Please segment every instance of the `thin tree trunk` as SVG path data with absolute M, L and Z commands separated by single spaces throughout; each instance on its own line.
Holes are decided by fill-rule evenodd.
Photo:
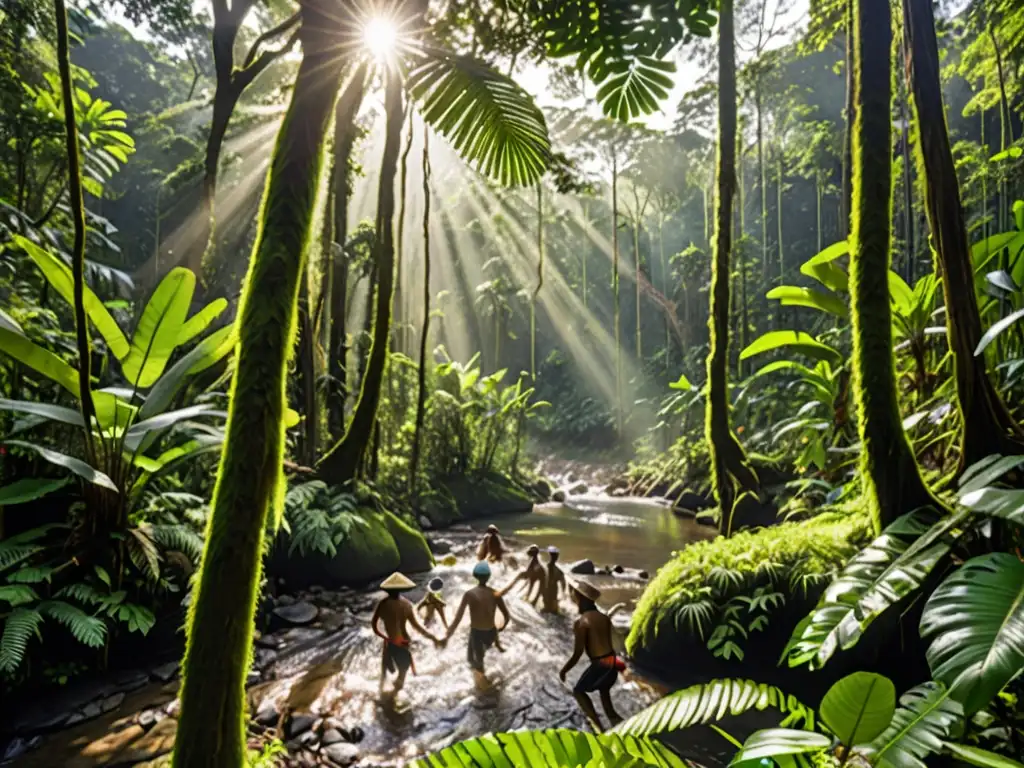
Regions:
M 921 149 L 920 157 L 926 185 L 926 204 L 931 234 L 937 257 L 936 272 L 942 275 L 949 349 L 952 353 L 960 414 L 961 444 L 959 471 L 993 453 L 1012 455 L 1024 450 L 1023 435 L 986 373 L 984 356 L 975 357 L 974 352 L 983 334 L 975 290 L 971 253 L 955 169 L 944 117 L 938 51 L 931 0 L 903 0 L 908 36 L 907 67 L 912 76 L 916 121 Z
M 202 181 L 198 227 L 195 238 L 187 246 L 186 266 L 206 282 L 214 275 L 203 272 L 210 272 L 213 266 L 211 259 L 215 248 L 215 202 L 220 156 L 230 119 L 241 93 L 232 85 L 230 75 L 225 83 L 219 74 L 214 97 L 212 121 L 205 151 L 204 174 Z
M 783 148 L 780 144 L 777 160 L 777 198 L 776 202 L 777 212 L 777 239 L 779 278 L 779 286 L 785 282 L 785 268 L 783 222 L 784 221 L 783 202 L 784 170 Z
M 613 304 L 613 319 L 615 344 L 617 433 L 622 438 L 624 420 L 621 353 L 619 274 L 618 223 L 618 194 L 617 185 L 618 177 L 617 154 L 613 154 L 612 163 L 612 226 L 613 268 L 612 272 Z
M 901 100 L 901 111 L 903 119 L 902 140 L 902 154 L 904 169 L 903 201 L 904 213 L 903 223 L 904 227 L 905 253 L 906 263 L 904 273 L 911 288 L 916 281 L 915 268 L 915 252 L 913 218 L 913 198 L 911 156 L 909 145 L 911 136 L 910 129 L 910 121 L 908 83 L 906 77 L 902 77 Z M 905 58 L 908 54 L 907 50 L 906 29 L 901 47 Z
M 924 483 L 902 426 L 897 396 L 892 344 L 892 325 L 888 281 L 890 262 L 892 185 L 891 176 L 891 33 L 889 0 L 856 0 L 854 9 L 855 115 L 853 130 L 853 202 L 851 243 L 850 296 L 853 331 L 853 382 L 858 409 L 865 488 L 871 503 L 876 533 L 902 514 L 936 503 Z
M 729 263 L 732 242 L 731 219 L 736 183 L 735 154 L 736 148 L 737 110 L 733 0 L 721 0 L 719 7 L 719 74 L 718 193 L 716 197 L 715 240 L 712 266 L 709 331 L 710 347 L 707 362 L 707 372 L 709 388 L 706 422 L 706 434 L 712 461 L 715 491 L 721 510 L 722 530 L 727 533 L 742 526 L 745 521 L 735 514 L 738 497 L 747 492 L 758 493 L 758 479 L 730 425 L 728 389 Z
M 769 266 L 767 235 L 767 184 L 763 145 L 763 115 L 760 76 L 758 74 L 755 86 L 756 134 L 758 161 L 758 168 L 760 191 L 760 200 L 761 208 L 760 212 L 762 263 L 762 281 L 767 283 Z
M 349 395 L 347 361 L 348 352 L 347 331 L 347 302 L 349 269 L 348 258 L 344 250 L 348 229 L 348 209 L 351 196 L 351 159 L 358 130 L 355 121 L 365 93 L 367 66 L 363 64 L 356 69 L 338 100 L 335 111 L 334 148 L 334 175 L 331 182 L 334 196 L 332 211 L 334 238 L 338 246 L 334 251 L 333 268 L 330 343 L 328 347 L 329 370 L 332 386 L 328 412 L 330 432 L 333 438 L 342 435 L 345 428 L 345 408 Z
M 816 210 L 816 253 L 820 253 L 823 248 L 822 213 L 822 174 L 819 169 L 815 174 Z
M 853 129 L 857 107 L 854 95 L 855 82 L 853 42 L 854 34 L 854 4 L 857 0 L 845 0 L 845 27 L 846 31 L 845 50 L 846 84 L 846 95 L 842 169 L 841 174 L 841 185 L 839 198 L 840 234 L 843 238 L 849 238 L 851 225 L 852 177 Z
M 422 289 L 423 313 L 419 344 L 419 359 L 417 401 L 410 459 L 410 494 L 415 502 L 418 495 L 418 478 L 420 455 L 420 448 L 425 417 L 425 408 L 427 392 L 426 375 L 428 362 L 427 353 L 429 334 L 431 294 L 430 289 L 430 233 L 429 229 L 430 211 L 430 184 L 429 131 L 424 123 L 422 170 L 424 205 L 424 211 L 422 224 L 424 269 Z
M 669 289 L 669 279 L 665 255 L 663 232 L 664 220 L 664 214 L 660 212 L 658 224 L 659 255 L 662 280 L 662 292 L 666 297 L 670 299 L 672 295 Z M 666 312 L 665 321 L 666 343 L 665 350 L 665 360 L 666 374 L 671 375 L 671 361 L 672 343 L 670 318 Z
M 310 238 L 325 136 L 345 60 L 337 54 L 338 44 L 326 31 L 336 28 L 335 12 L 304 3 L 302 28 L 303 56 L 271 164 L 257 236 L 238 312 L 239 345 L 229 407 L 228 424 L 200 569 L 187 624 L 187 646 L 183 664 L 182 705 L 173 758 L 174 768 L 241 768 L 247 761 L 245 697 L 264 537 L 270 511 L 282 490 L 286 364 L 294 334 L 299 283 Z
M 641 263 L 639 235 L 640 227 L 639 218 L 635 223 L 633 229 L 633 241 L 635 261 L 635 330 L 636 354 L 638 362 L 642 364 L 643 359 L 641 317 Z
M 78 130 L 75 116 L 67 12 L 64 0 L 55 0 L 57 35 L 57 55 L 61 86 L 69 183 L 69 199 L 74 231 L 72 256 L 73 290 L 73 307 L 75 320 L 80 408 L 84 419 L 87 450 L 93 455 L 92 427 L 95 410 L 91 392 L 91 349 L 88 326 L 84 304 L 86 227 Z
M 530 323 L 531 345 L 530 353 L 531 379 L 536 382 L 536 302 L 543 287 L 544 275 L 544 244 L 543 221 L 543 191 L 542 184 L 539 180 L 536 185 L 538 225 L 537 232 L 538 267 L 537 276 L 537 285 L 531 297 L 530 308 Z
M 402 86 L 397 73 L 388 69 L 385 96 L 386 108 L 386 136 L 379 183 L 374 255 L 378 268 L 378 280 L 374 331 L 369 353 L 369 359 L 351 421 L 344 437 L 321 462 L 324 476 L 336 483 L 346 482 L 356 476 L 372 436 L 372 432 L 377 419 L 377 412 L 388 354 L 394 286 L 395 249 L 393 227 L 395 208 L 395 194 L 394 185 L 401 142 L 403 107 Z

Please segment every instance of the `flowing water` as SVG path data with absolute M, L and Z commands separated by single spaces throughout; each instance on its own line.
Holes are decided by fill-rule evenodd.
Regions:
M 512 619 L 501 637 L 504 653 L 491 649 L 486 658 L 487 672 L 494 684 L 489 690 L 478 690 L 465 660 L 468 617 L 443 649 L 414 633 L 412 648 L 416 670 L 396 699 L 380 695 L 381 643 L 369 627 L 377 592 L 345 590 L 304 596 L 321 606 L 317 624 L 274 633 L 288 642 L 271 651 L 264 637 L 255 655 L 264 681 L 250 689 L 251 706 L 334 718 L 343 729 L 363 731 L 358 744 L 359 767 L 404 765 L 410 758 L 483 733 L 521 728 L 588 727 L 568 687 L 559 681 L 558 671 L 572 652 L 572 605 L 563 597 L 561 616 L 542 615 L 516 594 L 507 598 Z M 419 588 L 409 595 L 415 601 L 422 597 L 422 585 L 435 575 L 443 578 L 450 619 L 464 591 L 475 584 L 470 574 L 479 533 L 492 521 L 518 551 L 530 543 L 559 546 L 566 571 L 574 560 L 589 558 L 599 566 L 624 565 L 624 574 L 599 573 L 590 579 L 603 591 L 601 605 L 625 602 L 628 609 L 616 617 L 620 649 L 633 604 L 646 582 L 636 571 L 654 572 L 678 548 L 711 535 L 708 529 L 673 515 L 667 507 L 652 501 L 594 496 L 573 496 L 567 505 L 551 504 L 536 507 L 535 513 L 475 521 L 471 530 L 441 531 L 434 537 L 451 545 L 456 564 L 414 576 Z M 105 733 L 101 719 L 68 732 L 55 734 L 27 765 L 56 764 L 82 766 L 106 764 L 106 760 L 81 759 L 91 747 L 81 747 Z M 657 699 L 662 692 L 628 673 L 613 690 L 613 700 L 621 715 L 628 716 Z M 515 565 L 496 566 L 492 586 L 501 587 L 514 576 Z M 587 665 L 585 660 L 569 676 L 570 686 Z M 429 629 L 439 635 L 443 630 L 436 619 Z M 338 619 L 332 626 L 323 618 L 329 615 Z M 516 552 L 520 567 L 526 558 Z

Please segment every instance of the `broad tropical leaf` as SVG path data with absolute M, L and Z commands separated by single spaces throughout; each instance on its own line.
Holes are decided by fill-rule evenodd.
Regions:
M 108 489 L 117 492 L 117 487 L 107 475 L 79 459 L 59 452 L 34 443 L 17 440 L 7 440 L 6 444 L 31 450 L 50 463 L 68 470 L 72 472 L 88 482 Z
M 844 745 L 851 746 L 871 741 L 884 732 L 891 722 L 895 709 L 895 689 L 891 680 L 879 674 L 867 672 L 857 672 L 843 678 L 833 685 L 823 698 L 819 710 L 820 719 Z
M 428 51 L 422 60 L 409 72 L 406 84 L 413 97 L 420 102 L 423 119 L 449 140 L 456 151 L 479 170 L 506 186 L 526 186 L 538 181 L 548 166 L 550 154 L 550 143 L 544 116 L 531 97 L 510 78 L 473 58 L 440 51 Z
M 0 310 L 0 328 L 16 333 L 20 335 L 24 335 L 24 332 L 19 323 L 1 308 Z
M 1013 312 L 1004 317 L 992 325 L 985 333 L 980 340 L 974 352 L 974 356 L 980 356 L 984 351 L 995 339 L 1012 325 L 1020 320 L 1024 317 L 1024 308 Z
M 177 346 L 183 346 L 203 332 L 228 306 L 227 300 L 223 298 L 218 298 L 208 304 L 186 321 L 182 327 L 177 340 Z
M 973 746 L 948 742 L 944 745 L 946 750 L 958 759 L 981 768 L 1024 768 L 1024 764 L 999 754 Z
M 0 507 L 20 504 L 40 498 L 65 486 L 70 482 L 69 478 L 52 479 L 48 478 L 23 478 L 0 489 Z
M 842 363 L 842 355 L 831 347 L 817 340 L 809 334 L 803 331 L 779 330 L 765 333 L 745 348 L 740 354 L 740 359 L 744 360 L 759 354 L 784 348 L 792 348 L 796 351 L 817 359 L 825 360 L 834 364 Z
M 787 724 L 798 722 L 809 728 L 814 725 L 815 713 L 796 699 L 773 686 L 740 679 L 720 679 L 687 688 L 669 695 L 619 724 L 611 732 L 639 736 L 646 736 L 669 731 L 675 731 L 753 710 L 778 709 Z
M 172 411 L 168 411 L 136 423 L 131 426 L 126 433 L 124 443 L 126 450 L 130 451 L 145 450 L 159 435 L 164 430 L 178 423 L 201 416 L 215 416 L 226 417 L 227 413 L 210 405 L 194 405 Z
M 956 538 L 951 532 L 966 518 L 967 512 L 939 519 L 932 510 L 922 509 L 898 518 L 864 549 L 852 558 L 824 593 L 814 611 L 795 630 L 786 651 L 790 667 L 808 663 L 812 669 L 820 669 L 838 650 L 853 647 L 877 616 L 919 588 L 927 576 L 948 553 Z
M 175 268 L 165 276 L 155 290 L 144 310 L 133 335 L 130 352 L 122 361 L 122 370 L 128 381 L 136 387 L 145 388 L 153 386 L 160 377 L 178 343 L 194 293 L 195 276 L 189 269 Z
M 31 341 L 23 335 L 0 326 L 0 351 L 61 386 L 77 398 L 80 394 L 77 371 L 58 356 Z
M 742 749 L 734 756 L 729 765 L 734 767 L 766 765 L 765 761 L 822 751 L 830 746 L 832 740 L 825 735 L 811 731 L 777 728 L 758 731 L 752 734 L 743 745 Z
M 896 709 L 890 724 L 883 733 L 863 750 L 871 755 L 874 764 L 882 768 L 927 768 L 926 757 L 942 751 L 944 740 L 951 737 L 963 720 L 963 709 L 958 703 L 950 698 L 948 689 L 940 683 L 927 682 L 908 691 L 900 699 L 900 707 Z
M 801 306 L 820 310 L 838 317 L 846 317 L 848 313 L 848 308 L 845 302 L 834 294 L 803 287 L 783 285 L 772 289 L 766 294 L 766 298 L 778 300 L 784 306 Z
M 0 399 L 0 410 L 26 414 L 42 417 L 49 421 L 54 421 L 84 428 L 84 421 L 81 412 L 73 409 L 48 403 L 33 401 L 20 401 Z
M 208 369 L 217 363 L 233 351 L 237 343 L 237 336 L 232 325 L 219 329 L 207 337 L 168 369 L 163 374 L 150 391 L 138 414 L 139 418 L 144 420 L 157 416 L 167 408 L 190 377 Z
M 1007 553 L 992 553 L 972 559 L 952 574 L 935 590 L 923 609 L 920 627 L 922 638 L 934 637 L 926 654 L 934 678 L 953 688 L 953 696 L 964 705 L 968 717 L 986 706 L 997 693 L 1024 668 L 1024 562 Z
M 990 487 L 972 491 L 961 496 L 959 501 L 962 506 L 972 511 L 1008 520 L 1019 525 L 1024 525 L 1024 491 Z
M 70 305 L 74 307 L 74 278 L 70 268 L 64 261 L 22 236 L 15 235 L 14 240 L 29 256 L 41 270 L 49 283 Z M 129 352 L 130 347 L 126 337 L 102 301 L 87 285 L 84 290 L 83 305 L 90 320 L 107 344 L 113 354 L 119 359 L 123 359 Z
M 672 75 L 676 68 L 674 62 L 650 57 L 641 56 L 624 63 L 623 71 L 614 72 L 603 83 L 597 91 L 596 97 L 606 115 L 622 122 L 657 111 L 660 102 L 667 99 L 674 85 Z
M 997 453 L 978 461 L 965 469 L 959 481 L 959 494 L 961 501 L 965 495 L 989 486 L 1004 478 L 1004 476 L 1024 465 L 1024 456 L 1011 456 L 1005 457 Z

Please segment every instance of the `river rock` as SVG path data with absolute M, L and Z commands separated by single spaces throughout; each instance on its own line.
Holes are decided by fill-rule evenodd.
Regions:
M 593 561 L 589 559 L 583 559 L 573 564 L 570 568 L 570 572 L 579 575 L 594 575 L 596 570 Z
M 172 661 L 155 667 L 150 671 L 150 675 L 155 682 L 167 683 L 175 677 L 179 668 L 179 661 Z
M 681 492 L 675 500 L 674 509 L 695 512 L 713 507 L 713 503 L 701 494 L 687 490 Z
M 354 726 L 347 731 L 343 731 L 343 734 L 350 743 L 360 743 L 365 738 L 365 734 L 362 728 L 358 726 Z
M 416 519 L 422 530 L 431 530 L 434 526 L 431 520 L 425 515 L 421 515 Z
M 428 540 L 428 544 L 432 552 L 435 556 L 442 556 L 451 553 L 452 549 L 452 545 L 449 540 L 432 538 Z
M 542 502 L 546 502 L 550 500 L 552 492 L 552 485 L 545 479 L 541 478 L 529 486 L 530 490 L 537 499 Z
M 112 711 L 121 705 L 125 698 L 125 694 L 123 693 L 117 693 L 105 699 L 101 703 L 101 708 L 104 713 Z
M 625 568 L 621 565 L 617 564 L 611 569 L 613 573 L 618 574 L 622 574 L 625 572 Z
M 552 493 L 551 498 L 552 502 L 560 503 L 564 503 L 566 499 L 566 494 L 564 490 L 558 489 Z
M 257 708 L 255 719 L 258 724 L 269 727 L 276 725 L 280 715 L 276 707 L 272 701 L 268 699 L 264 699 Z
M 316 719 L 313 715 L 303 713 L 294 715 L 290 718 L 286 728 L 286 735 L 292 739 L 311 729 Z
M 297 602 L 295 597 L 291 595 L 287 594 L 283 594 L 276 598 L 276 606 L 289 606 L 293 605 Z
M 584 482 L 580 481 L 572 484 L 568 489 L 568 493 L 571 495 L 580 495 L 585 494 L 589 491 L 589 486 Z
M 629 482 L 627 478 L 623 477 L 619 477 L 615 479 L 604 488 L 604 493 L 611 496 L 626 495 L 629 489 Z
M 288 605 L 280 605 L 273 610 L 274 615 L 291 624 L 299 626 L 309 624 L 316 618 L 318 611 L 317 607 L 307 602 L 298 602 Z
M 641 579 L 642 579 L 646 580 L 650 578 L 649 572 L 645 570 L 642 570 L 638 572 L 637 576 Z
M 325 746 L 329 746 L 346 740 L 338 729 L 330 728 L 324 732 L 320 742 Z
M 355 745 L 348 743 L 336 743 L 324 748 L 323 753 L 327 758 L 337 765 L 342 766 L 349 766 L 354 764 L 359 758 L 359 750 Z
M 164 710 L 169 717 L 176 718 L 179 716 L 181 708 L 181 702 L 179 698 L 176 698 L 167 704 Z

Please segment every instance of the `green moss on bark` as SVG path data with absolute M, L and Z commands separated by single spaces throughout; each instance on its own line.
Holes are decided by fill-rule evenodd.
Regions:
M 854 63 L 853 194 L 851 224 L 850 298 L 853 332 L 853 382 L 858 411 L 865 490 L 871 504 L 875 530 L 879 532 L 895 518 L 918 507 L 937 504 L 924 483 L 904 431 L 898 405 L 892 345 L 892 323 L 888 283 L 891 237 L 891 41 L 890 10 L 888 0 L 856 0 L 854 7 Z

